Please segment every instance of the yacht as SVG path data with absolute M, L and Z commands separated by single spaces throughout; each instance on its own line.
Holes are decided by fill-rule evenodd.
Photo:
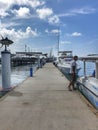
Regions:
M 82 57 L 81 60 L 83 60 L 84 64 L 84 75 L 78 78 L 77 83 L 77 87 L 80 91 L 82 94 L 83 92 L 83 94 L 91 103 L 97 110 L 98 108 L 98 57 L 96 56 L 90 56 L 86 57 Z M 95 62 L 96 67 L 94 68 L 96 68 L 91 76 L 87 75 L 86 72 L 86 62 L 90 61 L 88 62 L 92 61 L 90 62 Z
M 61 71 L 61 72 L 65 74 L 65 75 L 70 73 L 71 65 L 71 63 L 73 59 L 72 51 L 60 51 L 59 54 L 57 65 L 57 66 Z M 78 63 L 77 64 L 77 75 L 79 71 L 81 69 Z

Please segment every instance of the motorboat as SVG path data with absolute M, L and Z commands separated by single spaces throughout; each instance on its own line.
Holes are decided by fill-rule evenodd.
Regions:
M 97 110 L 98 108 L 98 64 L 97 60 L 98 62 L 98 57 L 82 57 L 84 58 L 80 58 L 83 60 L 84 64 L 84 75 L 78 78 L 77 81 L 77 86 L 81 93 L 83 93 L 83 94 L 91 103 Z M 87 76 L 86 73 L 86 63 L 84 63 L 88 61 L 95 62 L 96 67 L 94 68 L 96 68 L 91 76 Z
M 71 63 L 73 59 L 71 58 L 65 58 L 62 62 L 60 61 L 57 65 L 60 70 L 65 74 L 69 74 L 70 72 L 71 67 Z M 81 69 L 79 65 L 77 65 L 77 71 L 76 69 L 77 73 L 76 71 L 77 75 L 80 69 Z
M 97 79 L 93 77 L 85 77 L 87 78 L 83 77 L 81 77 L 77 80 L 78 84 L 78 88 L 85 96 L 94 106 L 94 107 L 98 109 L 98 79 Z
M 61 52 L 63 53 L 59 56 L 57 66 L 60 70 L 61 72 L 65 74 L 69 74 L 70 73 L 71 65 L 72 59 L 73 61 L 72 51 L 63 51 L 65 52 Z M 77 75 L 80 69 L 81 69 L 78 63 L 77 64 L 77 71 L 76 69 L 77 73 Z

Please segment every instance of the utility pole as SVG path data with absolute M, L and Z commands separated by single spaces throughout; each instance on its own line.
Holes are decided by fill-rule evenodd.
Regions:
M 25 52 L 27 52 L 27 45 L 25 45 Z

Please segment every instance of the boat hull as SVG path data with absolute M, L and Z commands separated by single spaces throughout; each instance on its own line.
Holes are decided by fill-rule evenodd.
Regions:
M 89 80 L 86 80 L 82 78 L 82 80 L 80 79 L 78 79 L 78 89 L 82 92 L 80 93 L 84 93 L 83 94 L 91 103 L 97 110 L 98 108 L 98 91 L 97 93 L 98 89 L 96 86 L 98 86 L 98 84 L 97 84 L 94 86 L 91 82 L 90 84 Z
M 68 66 L 69 65 L 66 66 L 58 65 L 58 67 L 62 73 L 66 74 L 70 74 L 70 69 L 71 69 L 70 65 Z M 78 73 L 80 69 L 80 68 L 81 67 L 77 68 L 77 75 Z
M 62 73 L 67 74 L 71 73 L 70 72 L 70 68 L 65 67 L 61 66 L 58 66 L 58 67 Z

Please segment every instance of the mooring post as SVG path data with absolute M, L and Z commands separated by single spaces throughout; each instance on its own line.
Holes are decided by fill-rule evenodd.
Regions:
M 30 77 L 33 77 L 33 67 L 31 67 L 30 70 Z
M 2 71 L 2 88 L 5 90 L 11 88 L 11 65 L 10 52 L 5 50 L 1 52 L 1 57 Z

